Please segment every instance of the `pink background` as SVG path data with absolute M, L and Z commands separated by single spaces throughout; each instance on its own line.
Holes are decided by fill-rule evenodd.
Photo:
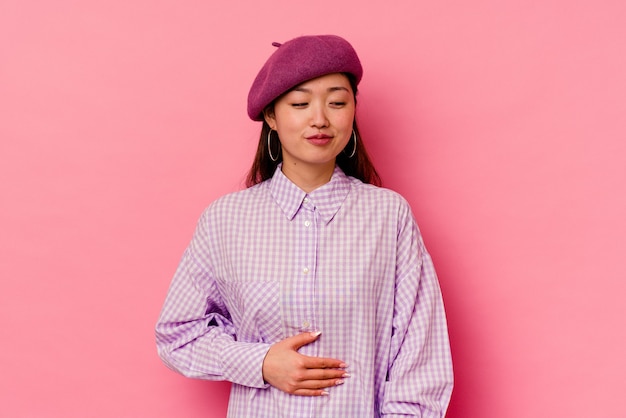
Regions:
M 415 1 L 367 2 L 352 0 L 241 2 L 114 0 L 96 2 L 4 0 L 0 6 L 0 366 L 0 415 L 6 417 L 225 417 L 229 384 L 188 380 L 164 368 L 156 354 L 152 330 L 172 275 L 202 209 L 219 195 L 239 189 L 254 152 L 259 125 L 246 119 L 246 93 L 258 69 L 273 50 L 270 43 L 303 34 L 336 33 L 352 41 L 366 68 L 359 101 L 362 130 L 387 187 L 400 191 L 410 201 L 437 266 L 447 308 L 457 381 L 448 418 L 625 417 L 624 388 L 626 341 L 626 242 L 626 4 L 622 1 Z

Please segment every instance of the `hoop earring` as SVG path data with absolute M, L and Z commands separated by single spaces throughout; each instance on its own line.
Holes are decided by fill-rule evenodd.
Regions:
M 353 128 L 353 132 L 352 137 L 354 141 L 354 145 L 351 154 L 346 158 L 350 158 L 354 157 L 355 154 L 357 149 L 357 138 L 356 133 Z M 344 151 L 345 153 L 345 148 Z
M 279 157 L 278 156 L 274 157 L 272 154 L 271 147 L 271 134 L 273 130 L 274 129 L 270 129 L 267 136 L 267 143 L 269 156 L 272 162 L 276 162 L 277 161 Z M 280 148 L 280 141 L 279 143 L 279 150 Z

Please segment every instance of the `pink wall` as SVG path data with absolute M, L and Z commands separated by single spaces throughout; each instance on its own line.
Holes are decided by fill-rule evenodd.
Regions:
M 240 188 L 255 145 L 258 125 L 246 119 L 246 91 L 261 64 L 273 49 L 269 44 L 302 34 L 337 33 L 351 40 L 366 67 L 359 104 L 362 129 L 387 186 L 403 193 L 411 202 L 437 266 L 448 312 L 457 383 L 449 418 L 626 417 L 623 394 L 626 365 L 626 266 L 624 259 L 626 228 L 626 7 L 624 1 L 393 1 L 377 7 L 362 1 L 262 2 L 148 1 L 3 1 L 0 9 L 0 327 L 2 334 L 0 362 L 0 415 L 8 417 L 225 417 L 228 384 L 186 380 L 161 366 L 154 347 L 153 328 L 170 279 L 202 209 L 219 195 Z

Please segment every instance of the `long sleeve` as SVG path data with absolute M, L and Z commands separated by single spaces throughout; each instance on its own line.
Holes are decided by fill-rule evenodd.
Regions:
M 206 260 L 205 253 L 210 249 L 207 222 L 207 211 L 200 220 L 192 241 L 184 254 L 173 279 L 159 319 L 156 326 L 156 339 L 159 356 L 168 367 L 188 377 L 211 380 L 226 380 L 246 386 L 261 388 L 266 387 L 262 377 L 262 363 L 270 344 L 237 341 L 236 330 L 216 285 L 211 267 L 198 259 Z
M 384 417 L 405 417 L 440 418 L 444 417 L 451 395 L 453 383 L 452 365 L 444 307 L 441 293 L 432 261 L 423 244 L 421 236 L 411 214 L 404 215 L 405 222 L 400 226 L 398 238 L 395 299 L 392 338 L 390 352 L 388 375 L 385 385 L 382 413 Z

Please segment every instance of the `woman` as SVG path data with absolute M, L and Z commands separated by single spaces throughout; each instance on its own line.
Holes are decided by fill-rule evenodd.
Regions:
M 361 64 L 352 46 L 339 36 L 302 36 L 280 45 L 258 74 L 248 96 L 248 115 L 263 124 L 257 154 L 248 177 L 248 189 L 219 198 L 203 214 L 174 277 L 156 328 L 159 354 L 167 366 L 189 377 L 232 381 L 229 417 L 444 417 L 452 389 L 452 370 L 445 315 L 436 275 L 406 200 L 394 192 L 376 186 L 381 183 L 361 141 L 355 119 L 357 86 L 362 76 Z

